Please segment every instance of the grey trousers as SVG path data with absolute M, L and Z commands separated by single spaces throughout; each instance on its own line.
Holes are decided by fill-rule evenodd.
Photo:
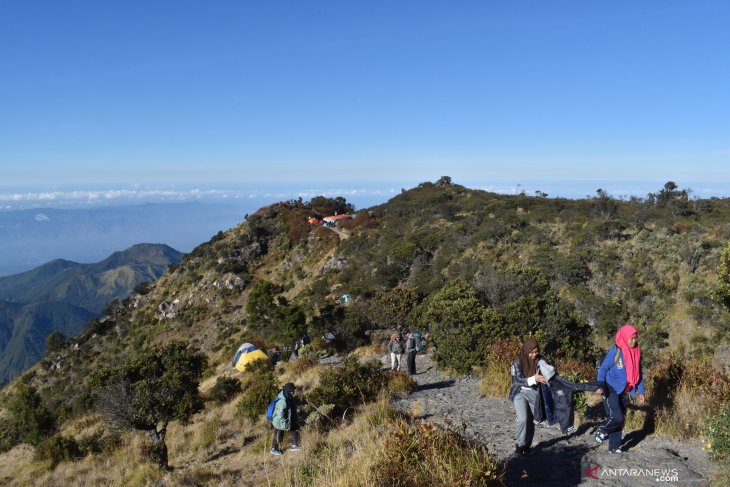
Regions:
M 533 412 L 536 406 L 538 391 L 534 389 L 522 388 L 513 401 L 516 413 L 516 436 L 517 446 L 522 447 L 530 447 L 531 445 L 534 433 Z

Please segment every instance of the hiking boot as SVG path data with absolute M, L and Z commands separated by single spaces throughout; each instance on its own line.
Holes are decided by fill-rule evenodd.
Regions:
M 539 421 L 533 420 L 533 423 L 536 427 L 541 428 L 548 428 L 551 426 L 545 421 Z
M 271 454 L 276 456 L 280 456 L 284 453 L 281 450 L 274 448 L 271 449 Z
M 292 451 L 296 451 L 301 449 L 301 446 L 297 444 L 293 444 L 290 446 L 290 450 Z
M 596 435 L 595 437 L 595 441 L 599 444 L 602 444 L 608 437 L 608 435 L 599 431 Z
M 628 453 L 627 450 L 617 447 L 619 448 L 609 449 L 609 452 L 617 454 L 624 454 Z
M 515 453 L 516 455 L 521 456 L 527 456 L 532 455 L 533 452 L 531 448 L 527 446 L 516 446 Z
M 565 434 L 572 434 L 575 430 L 574 426 L 571 426 L 566 429 L 566 430 L 561 433 Z

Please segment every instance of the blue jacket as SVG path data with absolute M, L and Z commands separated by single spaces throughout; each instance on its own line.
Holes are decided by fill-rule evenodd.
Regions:
M 598 370 L 597 379 L 600 382 L 605 382 L 618 394 L 624 393 L 627 383 L 626 372 L 623 354 L 615 364 L 614 361 L 615 355 L 618 348 L 615 344 L 608 351 Z M 639 382 L 630 392 L 631 396 L 635 397 L 636 393 L 645 394 L 642 368 L 640 362 L 639 367 Z

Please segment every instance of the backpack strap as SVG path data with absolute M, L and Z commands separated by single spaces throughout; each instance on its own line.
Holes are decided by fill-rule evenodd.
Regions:
M 614 344 L 614 345 L 611 346 L 615 348 L 614 359 L 613 361 L 615 365 L 616 364 L 618 363 L 622 356 L 622 352 L 620 348 Z

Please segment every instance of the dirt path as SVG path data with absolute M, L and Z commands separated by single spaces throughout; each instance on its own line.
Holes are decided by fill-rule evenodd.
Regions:
M 461 430 L 469 437 L 478 439 L 507 464 L 506 481 L 509 486 L 526 486 L 531 485 L 563 487 L 583 484 L 631 486 L 647 486 L 663 483 L 665 474 L 670 485 L 709 485 L 711 463 L 698 442 L 680 442 L 648 435 L 640 431 L 624 431 L 624 444 L 630 451 L 625 455 L 610 454 L 605 445 L 596 445 L 592 431 L 595 423 L 582 425 L 572 434 L 564 435 L 555 429 L 536 429 L 533 444 L 536 453 L 529 457 L 514 457 L 514 409 L 508 399 L 490 399 L 479 396 L 477 378 L 470 376 L 451 379 L 438 372 L 429 355 L 418 355 L 417 360 L 417 373 L 414 377 L 419 386 L 418 390 L 410 395 L 394 401 L 396 409 L 413 413 L 422 418 L 437 424 Z M 588 469 L 601 480 L 595 480 L 583 474 Z M 384 356 L 380 359 L 387 365 L 388 357 Z

